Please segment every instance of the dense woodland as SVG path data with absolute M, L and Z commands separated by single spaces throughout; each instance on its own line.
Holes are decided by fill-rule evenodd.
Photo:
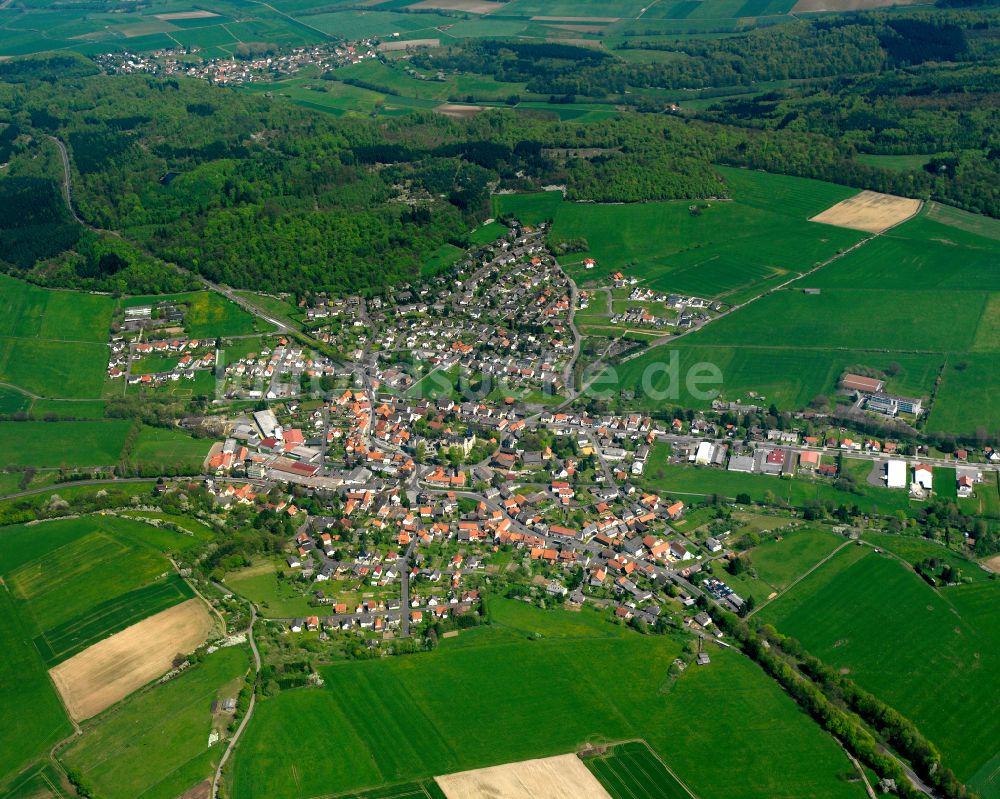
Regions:
M 671 42 L 633 37 L 622 46 L 664 51 L 654 62 L 626 60 L 619 53 L 565 45 L 482 41 L 415 56 L 414 63 L 425 68 L 483 72 L 564 97 L 647 87 L 664 105 L 667 87 L 742 86 L 697 115 L 632 112 L 595 122 L 558 121 L 551 116 L 501 109 L 459 121 L 424 112 L 393 119 L 334 118 L 270 98 L 225 90 L 195 80 L 103 75 L 85 58 L 64 54 L 0 63 L 0 161 L 7 164 L 0 178 L 0 257 L 3 268 L 41 283 L 128 292 L 178 290 L 191 282 L 170 263 L 232 285 L 268 291 L 376 292 L 417 274 L 422 263 L 445 242 L 464 246 L 467 231 L 490 215 L 489 195 L 498 188 L 527 189 L 562 183 L 570 199 L 615 202 L 727 196 L 714 164 L 729 164 L 822 179 L 912 196 L 933 198 L 1000 217 L 1000 178 L 998 54 L 1000 14 L 980 8 L 903 14 L 876 13 L 792 23 L 728 37 Z M 925 167 L 900 171 L 867 165 L 856 157 L 861 154 L 928 154 Z M 65 143 L 71 157 L 77 222 L 64 204 L 62 163 L 53 137 Z M 653 95 L 635 91 L 627 100 L 639 108 Z M 779 81 L 779 89 L 751 92 L 758 81 Z

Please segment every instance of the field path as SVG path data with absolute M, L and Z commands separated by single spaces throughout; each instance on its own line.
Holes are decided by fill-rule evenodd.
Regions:
M 914 213 L 877 233 L 872 234 L 862 239 L 856 243 L 804 272 L 796 274 L 785 281 L 739 304 L 733 306 L 720 314 L 706 324 L 710 324 L 741 309 L 762 298 L 783 289 L 793 283 L 807 277 L 853 252 L 870 242 L 912 219 L 916 217 L 925 205 L 921 200 Z M 673 342 L 706 326 L 702 325 L 677 334 L 664 336 L 653 341 L 645 348 L 623 358 L 622 363 L 640 357 L 653 348 Z
M 794 580 L 786 587 L 747 614 L 747 618 L 751 617 L 760 610 L 779 598 L 792 589 L 799 583 L 810 575 L 834 557 L 838 553 L 855 542 L 847 540 L 801 575 Z
M 246 712 L 220 760 L 212 780 L 211 799 L 216 799 L 224 767 L 237 746 L 238 742 L 251 718 L 255 707 L 256 689 L 256 683 L 259 679 L 261 668 L 261 660 L 254 636 L 254 627 L 257 616 L 254 604 L 250 602 L 251 616 L 248 632 L 248 639 L 254 659 L 255 677 L 255 687 L 251 695 L 249 704 Z

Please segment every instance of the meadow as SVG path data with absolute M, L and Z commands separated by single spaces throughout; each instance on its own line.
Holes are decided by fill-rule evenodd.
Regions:
M 120 706 L 107 711 L 85 726 L 84 733 L 59 755 L 63 763 L 79 772 L 105 799 L 173 799 L 211 774 L 225 744 L 208 749 L 207 743 L 212 724 L 212 704 L 217 700 L 235 697 L 239 690 L 237 682 L 249 668 L 249 656 L 243 647 L 228 647 L 207 656 L 198 665 L 171 681 L 135 695 Z
M 251 335 L 257 332 L 266 332 L 267 325 L 237 305 L 213 291 L 206 290 L 173 295 L 131 297 L 123 301 L 123 307 L 131 307 L 158 302 L 171 301 L 185 305 L 184 327 L 186 334 L 193 338 L 215 338 L 227 336 Z
M 864 479 L 871 466 L 867 461 L 846 462 L 855 470 L 857 493 L 837 489 L 830 481 L 801 475 L 789 478 L 658 462 L 655 448 L 652 457 L 653 463 L 648 464 L 645 477 L 640 481 L 644 488 L 656 491 L 668 496 L 684 498 L 690 496 L 703 497 L 718 495 L 731 499 L 740 494 L 748 494 L 752 501 L 769 503 L 782 502 L 792 507 L 802 508 L 810 501 L 829 501 L 837 505 L 857 506 L 863 511 L 890 512 L 896 510 L 911 512 L 919 506 L 911 503 L 905 491 L 893 491 L 865 484 Z
M 0 422 L 0 466 L 69 467 L 111 466 L 118 463 L 130 423 L 124 420 L 80 421 L 46 422 L 39 421 Z
M 829 555 L 838 547 L 845 543 L 845 539 L 828 530 L 812 528 L 792 531 L 782 535 L 780 539 L 769 539 L 750 551 L 752 564 L 760 579 L 777 590 L 781 590 Z
M 201 473 L 204 460 L 208 453 L 212 443 L 209 439 L 199 439 L 180 429 L 175 429 L 144 426 L 140 432 L 132 457 L 136 464 L 152 466 L 165 471 L 174 470 L 178 473 L 191 475 Z
M 28 393 L 44 397 L 67 398 L 98 397 L 101 392 L 107 360 L 106 343 L 115 301 L 109 297 L 76 292 L 48 290 L 5 275 L 0 275 L 0 382 L 6 382 Z
M 0 786 L 4 785 L 31 762 L 72 731 L 68 718 L 49 678 L 45 667 L 32 642 L 32 635 L 19 618 L 14 601 L 6 587 L 0 585 L 0 638 L 3 642 L 3 655 L 0 659 L 0 717 L 5 721 L 0 726 Z
M 949 357 L 942 374 L 942 379 L 926 425 L 927 431 L 962 433 L 969 435 L 982 431 L 994 434 L 1000 429 L 1000 400 L 997 393 L 1000 388 L 1000 374 L 996 368 L 997 354 L 968 353 Z
M 308 598 L 301 593 L 293 589 L 289 582 L 279 579 L 276 565 L 270 562 L 259 562 L 239 571 L 227 573 L 224 582 L 232 591 L 258 605 L 263 616 L 275 618 L 289 618 L 309 615 L 315 612 L 315 608 L 309 604 Z
M 550 238 L 554 241 L 586 240 L 588 250 L 562 258 L 575 279 L 604 281 L 608 273 L 620 270 L 656 291 L 687 293 L 739 302 L 767 287 L 787 280 L 823 262 L 864 238 L 862 233 L 808 222 L 808 217 L 855 192 L 850 189 L 818 181 L 721 168 L 733 199 L 701 203 L 702 211 L 694 216 L 689 210 L 690 200 L 620 205 L 558 203 Z M 579 263 L 588 256 L 597 260 L 597 269 L 588 271 Z
M 819 395 L 834 396 L 842 373 L 851 366 L 862 364 L 879 370 L 897 364 L 901 371 L 887 383 L 890 391 L 928 397 L 943 361 L 943 356 L 841 350 L 799 349 L 791 341 L 764 347 L 696 344 L 696 335 L 675 344 L 654 348 L 634 359 L 609 367 L 593 388 L 604 390 L 621 387 L 632 390 L 638 402 L 659 408 L 667 401 L 685 407 L 707 407 L 715 396 L 731 400 L 746 399 L 751 391 L 757 395 L 750 402 L 758 405 L 774 403 L 781 409 L 805 407 Z M 687 380 L 697 366 L 706 364 L 717 367 L 721 374 L 721 384 L 708 384 L 702 388 L 720 393 L 699 397 L 688 387 Z M 676 384 L 670 374 L 656 367 L 670 364 L 674 351 L 678 359 L 680 380 Z
M 1000 750 L 1000 717 L 982 707 L 1000 672 L 1000 632 L 993 620 L 1000 587 L 994 581 L 936 590 L 891 556 L 877 554 L 869 547 L 850 547 L 759 612 L 759 617 L 801 641 L 809 652 L 848 674 L 861 686 L 871 691 L 911 719 L 940 750 L 946 763 L 963 781 L 976 775 Z
M 509 600 L 490 600 L 492 626 L 465 631 L 430 653 L 371 661 L 346 662 L 323 669 L 324 687 L 289 690 L 259 703 L 253 723 L 234 758 L 230 795 L 236 799 L 263 794 L 282 799 L 360 790 L 368 786 L 410 782 L 438 774 L 573 751 L 585 743 L 643 738 L 698 794 L 734 797 L 862 797 L 864 791 L 837 778 L 852 768 L 840 750 L 754 664 L 732 651 L 713 651 L 711 667 L 690 669 L 674 684 L 666 673 L 681 645 L 667 637 L 642 635 L 601 621 L 596 612 L 539 611 Z M 297 766 L 303 740 L 335 740 L 337 756 L 314 760 L 306 770 Z M 722 740 L 726 742 L 727 769 L 704 770 L 705 755 Z
M 947 292 L 897 289 L 885 290 L 823 289 L 821 295 L 810 295 L 792 288 L 770 294 L 730 315 L 711 324 L 691 337 L 691 343 L 737 346 L 767 347 L 776 342 L 796 342 L 798 349 L 879 350 L 942 353 L 968 351 L 971 347 L 988 295 L 981 291 Z
M 936 559 L 959 569 L 964 577 L 974 581 L 989 580 L 989 574 L 981 569 L 977 563 L 950 549 L 939 542 L 912 535 L 901 535 L 866 531 L 863 536 L 864 540 L 897 556 L 913 566 L 929 558 Z

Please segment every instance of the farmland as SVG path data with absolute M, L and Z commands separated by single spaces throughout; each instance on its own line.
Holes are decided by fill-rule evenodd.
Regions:
M 971 215 L 942 211 L 934 205 L 915 218 L 870 241 L 789 287 L 767 295 L 677 342 L 683 374 L 695 362 L 716 364 L 723 371 L 722 397 L 736 400 L 752 390 L 784 409 L 802 408 L 818 395 L 832 395 L 841 372 L 856 364 L 882 370 L 892 367 L 888 391 L 930 398 L 939 372 L 942 378 L 927 426 L 931 432 L 974 433 L 977 427 L 990 431 L 1000 426 L 1000 409 L 995 400 L 997 380 L 990 355 L 1000 346 L 1000 300 L 996 296 L 998 243 L 991 226 Z M 615 385 L 640 389 L 644 369 L 667 358 L 669 351 L 658 348 L 609 372 Z M 682 390 L 674 399 L 695 404 Z M 666 384 L 662 375 L 651 386 L 662 389 Z M 809 295 L 800 290 L 807 287 L 817 291 Z
M 169 569 L 166 559 L 154 551 L 131 544 L 123 534 L 130 526 L 113 520 L 86 518 L 65 523 L 56 522 L 46 527 L 46 546 L 38 555 L 7 574 L 5 578 L 12 593 L 23 605 L 25 618 L 30 619 L 39 633 L 45 633 L 93 611 L 110 599 L 144 586 Z M 56 543 L 61 530 L 55 525 L 72 526 L 85 526 L 86 533 L 69 543 Z
M 0 787 L 31 761 L 73 730 L 48 677 L 43 663 L 32 643 L 32 636 L 19 619 L 14 602 L 6 588 L 0 585 L 0 639 L 4 641 L 3 656 L 0 660 L 0 715 L 5 721 L 0 727 Z
M 315 610 L 308 602 L 308 598 L 293 589 L 289 583 L 278 578 L 276 565 L 269 562 L 260 562 L 246 568 L 226 575 L 225 584 L 237 594 L 259 605 L 264 616 L 283 618 L 308 615 Z
M 10 383 L 26 392 L 46 397 L 69 398 L 95 397 L 100 395 L 107 357 L 106 342 L 114 304 L 111 298 L 74 292 L 46 290 L 4 275 L 0 275 L 0 382 Z
M 109 420 L 105 421 L 28 422 L 0 422 L 0 466 L 75 467 L 113 465 L 118 462 L 130 424 L 126 421 Z
M 207 750 L 206 744 L 212 725 L 211 707 L 214 701 L 236 696 L 238 690 L 222 696 L 222 689 L 242 677 L 249 665 L 246 650 L 232 646 L 207 656 L 196 667 L 167 683 L 137 695 L 85 727 L 84 734 L 61 754 L 62 762 L 81 773 L 106 799 L 130 799 L 139 795 L 153 799 L 172 799 L 209 775 L 223 745 Z
M 995 714 L 982 712 L 982 697 L 988 694 L 1000 667 L 1000 644 L 997 629 L 990 616 L 1000 590 L 993 581 L 936 591 L 894 559 L 865 548 L 850 547 L 761 611 L 762 620 L 775 624 L 779 631 L 798 638 L 809 652 L 838 668 L 847 670 L 852 679 L 902 712 L 940 749 L 947 764 L 963 779 L 970 779 L 994 756 L 1000 736 L 1000 721 Z M 983 742 L 983 746 L 969 747 L 971 740 Z
M 550 238 L 555 241 L 587 241 L 587 250 L 564 258 L 571 273 L 580 280 L 601 279 L 616 269 L 640 280 L 642 285 L 657 291 L 690 293 L 708 297 L 737 298 L 761 284 L 792 277 L 822 262 L 864 237 L 861 233 L 808 222 L 808 217 L 853 193 L 850 189 L 822 182 L 728 169 L 719 169 L 731 190 L 732 200 L 703 203 L 701 212 L 695 216 L 689 211 L 690 201 L 656 202 L 622 205 L 558 202 L 559 195 L 530 195 L 520 200 L 504 197 L 497 198 L 497 208 L 514 215 L 522 209 L 536 221 L 551 215 L 554 221 Z M 579 262 L 587 256 L 597 260 L 597 272 L 585 272 Z
M 822 735 L 780 690 L 749 662 L 731 652 L 713 652 L 712 667 L 688 671 L 672 686 L 665 673 L 679 648 L 670 638 L 637 635 L 625 629 L 592 623 L 587 615 L 531 610 L 507 600 L 493 600 L 490 611 L 497 627 L 466 631 L 429 654 L 335 665 L 323 670 L 323 689 L 293 689 L 261 702 L 234 763 L 232 796 L 241 799 L 264 792 L 273 797 L 301 797 L 401 782 L 500 763 L 571 752 L 587 741 L 644 737 L 697 793 L 735 797 L 862 796 L 862 790 L 835 777 L 851 767 L 834 742 Z M 309 770 L 292 769 L 302 740 L 322 740 L 336 738 L 339 757 L 317 760 Z M 706 749 L 721 738 L 727 741 L 728 768 L 706 772 L 701 766 Z M 693 712 L 710 708 L 711 723 L 687 723 Z M 541 640 L 530 640 L 520 631 L 529 628 L 541 634 Z M 607 681 L 605 674 L 627 675 L 627 679 Z M 395 711 L 402 704 L 412 710 L 404 715 Z M 490 736 L 479 734 L 489 724 Z M 683 724 L 685 736 L 674 734 Z
M 643 743 L 633 742 L 616 745 L 608 754 L 584 760 L 586 765 L 615 799 L 689 799 L 690 795 L 650 748 Z

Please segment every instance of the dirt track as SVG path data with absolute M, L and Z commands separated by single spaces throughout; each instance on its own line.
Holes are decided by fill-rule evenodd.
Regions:
M 72 719 L 79 721 L 95 715 L 170 670 L 173 660 L 178 653 L 190 653 L 205 640 L 214 623 L 203 601 L 192 599 L 157 614 L 97 643 L 49 671 Z
M 607 792 L 576 755 L 569 754 L 550 758 L 531 760 L 464 772 L 434 778 L 448 799 L 573 799 L 611 799 Z
M 856 195 L 832 206 L 809 220 L 815 222 L 874 233 L 879 233 L 908 219 L 917 213 L 921 206 L 922 201 L 870 191 L 862 191 Z

